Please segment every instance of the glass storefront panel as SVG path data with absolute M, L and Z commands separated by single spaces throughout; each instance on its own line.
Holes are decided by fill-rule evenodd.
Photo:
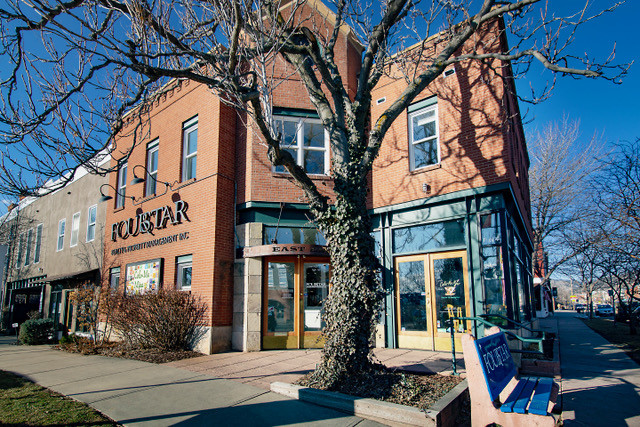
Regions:
M 464 220 L 458 220 L 435 223 L 395 229 L 393 231 L 393 249 L 394 253 L 426 252 L 430 251 L 462 246 L 465 246 Z
M 319 230 L 314 228 L 294 227 L 278 227 L 266 226 L 264 229 L 264 235 L 263 244 L 271 244 L 275 241 L 280 244 L 305 244 L 326 246 L 326 240 Z
M 401 331 L 418 331 L 427 332 L 426 294 L 424 260 L 414 261 L 402 262 L 398 264 L 398 289 L 400 312 L 400 327 Z
M 454 257 L 456 258 L 433 259 L 435 293 L 436 327 L 439 332 L 445 332 L 449 331 L 450 318 L 455 317 L 466 317 L 466 311 L 463 262 L 462 257 Z M 454 321 L 454 329 L 458 332 L 462 332 L 466 329 L 464 321 Z
M 268 267 L 267 312 L 267 328 L 268 332 L 282 333 L 293 332 L 295 324 L 294 297 L 294 276 L 295 266 L 293 262 L 270 262 Z
M 499 212 L 481 216 L 482 264 L 482 276 L 484 287 L 484 312 L 487 314 L 495 314 L 507 316 L 507 297 L 503 263 L 502 242 L 500 222 L 500 216 Z M 496 318 L 492 320 L 501 324 Z
M 304 263 L 304 308 L 304 331 L 320 331 L 324 325 L 321 319 L 322 307 L 324 300 L 328 295 L 329 291 L 329 263 Z

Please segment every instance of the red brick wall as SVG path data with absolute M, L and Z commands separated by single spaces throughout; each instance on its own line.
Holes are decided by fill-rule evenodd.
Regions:
M 128 198 L 123 209 L 114 209 L 115 203 L 111 199 L 107 208 L 105 265 L 122 266 L 121 283 L 125 282 L 126 264 L 157 258 L 164 258 L 164 288 L 172 288 L 175 283 L 175 264 L 177 256 L 193 254 L 192 292 L 202 298 L 209 305 L 208 324 L 215 326 L 231 325 L 232 309 L 234 242 L 233 236 L 234 214 L 235 139 L 236 119 L 235 111 L 224 105 L 204 86 L 185 81 L 155 102 L 150 115 L 150 127 L 148 135 L 137 144 L 129 158 L 126 195 L 135 197 L 141 203 L 136 206 Z M 154 230 L 154 234 L 141 234 L 115 242 L 111 242 L 111 224 L 134 217 L 137 211 L 147 212 L 166 205 L 174 206 L 174 201 L 178 198 L 188 203 L 188 221 L 159 230 Z M 158 180 L 173 183 L 176 190 L 155 198 L 143 199 L 144 184 L 131 186 L 134 165 L 146 165 L 146 143 L 159 137 Z M 183 123 L 197 115 L 198 121 L 197 179 L 201 180 L 181 188 L 182 146 Z M 111 249 L 135 244 L 184 232 L 189 232 L 189 239 L 112 256 Z M 113 155 L 132 144 L 131 136 L 118 139 L 118 147 Z M 116 187 L 116 174 L 111 174 L 110 184 Z M 132 124 L 123 129 L 123 136 L 133 129 Z M 158 183 L 157 193 L 164 192 L 164 184 Z M 143 174 L 143 169 L 139 168 L 135 170 L 139 177 Z

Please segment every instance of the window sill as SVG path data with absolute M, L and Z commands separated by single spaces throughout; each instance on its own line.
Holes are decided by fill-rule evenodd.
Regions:
M 174 191 L 182 188 L 192 184 L 196 182 L 197 180 L 197 178 L 191 178 L 191 179 L 184 181 L 182 181 L 175 189 L 171 189 Z
M 308 175 L 311 180 L 318 181 L 333 181 L 333 177 L 329 175 L 319 174 L 308 174 Z M 293 179 L 293 177 L 287 172 L 272 172 L 272 177 L 280 179 L 289 179 L 289 178 Z
M 443 164 L 439 163 L 437 164 L 431 165 L 410 171 L 410 175 L 415 175 L 434 170 L 441 169 Z
M 114 213 L 117 212 L 123 211 L 125 208 L 125 206 L 120 207 L 114 208 L 114 212 L 113 210 Z

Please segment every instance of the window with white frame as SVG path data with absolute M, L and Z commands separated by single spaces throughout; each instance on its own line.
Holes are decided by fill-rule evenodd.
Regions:
M 119 285 L 119 280 L 121 272 L 121 268 L 119 267 L 115 267 L 110 269 L 110 272 L 109 281 L 111 289 L 115 291 L 118 289 Z
M 18 269 L 22 267 L 23 256 L 24 246 L 24 240 L 25 236 L 23 232 L 19 237 L 18 246 L 18 250 L 16 262 L 16 268 Z
M 94 206 L 89 207 L 88 213 L 87 226 L 86 241 L 89 242 L 93 241 L 95 238 L 96 219 L 97 213 L 97 205 L 92 205 Z
M 147 155 L 146 166 L 147 172 L 145 188 L 145 196 L 155 195 L 157 188 L 158 160 L 159 144 L 157 139 L 148 144 L 147 149 Z
M 281 146 L 293 156 L 299 166 L 303 167 L 308 174 L 328 174 L 329 170 L 329 165 L 328 134 L 324 129 L 320 120 L 318 119 L 303 117 L 292 117 L 278 116 L 275 120 L 276 132 L 282 135 Z M 278 166 L 273 169 L 277 172 L 285 172 L 284 166 Z
M 63 249 L 64 245 L 64 239 L 66 224 L 66 219 L 61 219 L 59 222 L 57 238 L 57 251 L 61 251 Z
M 82 213 L 78 212 L 73 215 L 72 220 L 72 226 L 70 242 L 70 247 L 75 247 L 78 243 L 79 232 L 80 224 L 80 216 L 81 214 Z
M 127 163 L 122 163 L 118 170 L 117 187 L 116 198 L 116 202 L 115 207 L 120 208 L 124 207 L 126 194 Z
M 192 270 L 192 255 L 185 255 L 176 258 L 176 288 L 179 290 L 191 290 Z
M 43 224 L 39 224 L 36 228 L 35 246 L 34 249 L 34 264 L 39 262 L 40 260 L 41 244 L 42 238 Z
M 438 122 L 438 117 L 437 104 L 433 104 L 409 113 L 409 122 L 410 154 L 411 170 L 415 170 L 439 163 L 440 159 L 439 151 Z
M 30 264 L 31 254 L 31 248 L 33 241 L 33 229 L 29 229 L 27 233 L 26 243 L 25 254 L 25 260 L 24 265 L 27 266 Z
M 185 181 L 196 178 L 197 152 L 198 119 L 197 116 L 183 124 L 183 133 L 182 180 Z

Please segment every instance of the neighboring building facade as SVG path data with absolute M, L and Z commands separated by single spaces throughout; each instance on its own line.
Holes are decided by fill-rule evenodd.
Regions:
M 69 293 L 78 286 L 88 282 L 96 284 L 101 282 L 101 277 L 105 213 L 105 206 L 98 203 L 100 186 L 106 182 L 106 177 L 90 174 L 82 167 L 70 183 L 63 188 L 38 198 L 32 197 L 23 199 L 5 215 L 2 221 L 3 227 L 9 229 L 8 267 L 4 303 L 8 306 L 10 323 L 21 323 L 27 320 L 29 311 L 39 311 L 43 316 L 58 320 L 66 331 L 76 331 L 84 328 L 78 322 L 73 303 L 69 299 Z
M 187 290 L 207 303 L 206 334 L 198 349 L 207 353 L 230 349 L 249 351 L 276 348 L 320 347 L 321 305 L 328 294 L 331 268 L 323 236 L 314 226 L 301 190 L 292 183 L 289 175 L 270 164 L 258 130 L 243 116 L 224 104 L 203 85 L 175 80 L 158 93 L 149 110 L 150 130 L 125 159 L 116 158 L 133 144 L 129 136 L 117 139 L 112 166 L 119 169 L 110 178 L 112 200 L 106 203 L 105 248 L 104 265 L 109 266 L 112 287 L 123 293 L 151 292 L 161 288 Z M 525 323 L 533 320 L 531 262 L 531 214 L 527 174 L 529 161 L 509 66 L 503 63 L 494 70 L 478 65 L 455 65 L 419 96 L 391 128 L 370 177 L 370 206 L 375 226 L 372 232 L 378 242 L 386 295 L 384 315 L 378 330 L 378 346 L 444 350 L 450 348 L 449 317 L 497 314 Z M 288 79 L 287 65 L 281 62 L 276 69 L 283 79 L 274 99 L 275 118 L 298 161 L 325 194 L 332 198 L 328 139 L 300 82 Z M 343 31 L 335 53 L 346 79 L 347 91 L 355 90 L 361 47 L 347 30 Z M 404 81 L 382 81 L 374 95 L 373 118 L 404 89 Z M 123 136 L 136 126 L 132 115 Z M 454 328 L 461 332 L 469 326 L 455 321 Z

